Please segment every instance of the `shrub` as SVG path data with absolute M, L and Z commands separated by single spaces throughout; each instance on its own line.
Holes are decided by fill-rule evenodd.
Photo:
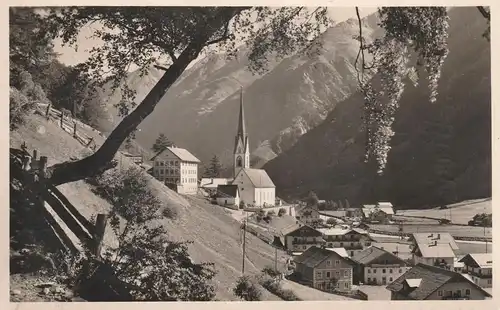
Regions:
M 280 275 L 280 272 L 277 271 L 273 268 L 269 266 L 266 266 L 266 267 L 262 269 L 262 273 L 263 273 L 272 277 L 276 277 Z
M 286 214 L 287 213 L 285 208 L 280 208 L 278 212 L 278 216 L 280 217 Z
M 262 209 L 261 209 L 256 213 L 262 217 L 265 217 L 266 215 L 266 211 Z
M 269 217 L 273 216 L 276 216 L 276 212 L 273 210 L 271 210 L 267 212 L 267 216 L 271 216 Z
M 247 276 L 243 276 L 238 279 L 236 286 L 233 290 L 234 294 L 239 297 L 246 301 L 260 301 L 262 296 L 262 290 L 258 287 L 256 283 Z
M 132 167 L 124 171 L 114 169 L 94 178 L 88 180 L 95 192 L 111 203 L 112 209 L 109 213 L 109 226 L 117 237 L 118 246 L 114 248 L 105 248 L 102 258 L 98 259 L 88 249 L 78 264 L 74 281 L 80 292 L 93 300 L 122 301 L 209 301 L 215 297 L 215 289 L 211 282 L 216 273 L 210 263 L 194 263 L 188 253 L 187 242 L 175 242 L 168 240 L 165 228 L 158 221 L 165 216 L 174 216 L 176 209 L 165 209 L 148 186 L 148 181 L 140 168 Z
M 266 223 L 270 223 L 272 221 L 272 217 L 268 216 L 270 215 L 265 215 L 267 216 L 263 217 L 263 219 Z
M 337 224 L 337 220 L 334 218 L 328 218 L 326 222 L 326 224 L 333 226 Z
M 262 282 L 262 286 L 270 292 L 281 298 L 286 301 L 300 301 L 301 299 L 297 297 L 293 291 L 292 290 L 284 289 L 282 288 L 280 283 L 276 281 L 271 279 L 268 279 Z

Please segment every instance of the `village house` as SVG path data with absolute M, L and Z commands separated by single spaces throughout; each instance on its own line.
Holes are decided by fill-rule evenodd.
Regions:
M 217 191 L 217 187 L 220 185 L 226 185 L 230 184 L 230 181 L 226 178 L 202 178 L 199 183 L 199 187 L 206 191 L 209 195 L 215 195 Z
M 482 288 L 468 279 L 462 274 L 437 267 L 423 264 L 418 264 L 409 270 L 386 287 L 391 293 L 391 300 L 484 300 L 492 296 Z
M 301 282 L 316 289 L 327 291 L 335 291 L 348 292 L 352 290 L 352 262 L 348 259 L 338 254 L 337 252 L 322 248 L 313 246 L 300 255 L 294 258 L 295 268 L 295 274 L 299 277 Z
M 258 207 L 274 206 L 276 203 L 275 186 L 271 179 L 265 170 L 261 169 L 254 169 L 250 167 L 250 155 L 249 138 L 246 131 L 242 93 L 240 99 L 240 110 L 237 133 L 235 138 L 234 155 L 234 176 L 232 184 L 238 186 L 241 200 L 247 205 Z
M 198 191 L 198 165 L 201 161 L 185 149 L 176 147 L 168 147 L 159 152 L 150 160 L 154 162 L 153 169 L 153 176 L 164 183 L 171 188 L 181 194 L 196 194 Z
M 237 185 L 219 185 L 217 188 L 216 200 L 218 205 L 231 208 L 234 209 L 239 209 L 240 207 L 240 201 L 239 190 Z
M 378 247 L 372 246 L 357 253 L 351 258 L 356 264 L 353 277 L 355 285 L 361 282 L 370 285 L 386 285 L 391 283 L 412 267 L 407 262 L 395 255 Z
M 346 217 L 353 218 L 361 218 L 363 215 L 362 208 L 356 208 L 350 207 L 352 208 L 347 208 L 343 210 L 346 212 Z
M 456 254 L 459 249 L 457 244 L 452 236 L 448 233 L 415 233 L 409 238 L 412 243 L 411 248 L 412 258 L 415 265 L 419 263 L 436 266 L 449 270 L 454 270 L 456 259 Z
M 322 234 L 317 230 L 307 225 L 295 225 L 282 231 L 285 241 L 284 243 L 287 250 L 293 254 L 301 253 L 305 251 L 312 246 L 316 246 L 320 247 L 325 244 Z
M 332 218 L 341 219 L 346 217 L 347 215 L 347 211 L 343 210 L 325 210 L 321 211 L 318 211 L 321 218 L 321 216 L 328 218 Z
M 394 212 L 392 204 L 388 202 L 380 202 L 375 205 L 363 205 L 362 208 L 363 217 L 367 222 L 380 223 L 385 223 L 392 220 L 392 216 L 394 215 Z
M 318 210 L 317 206 L 306 206 L 308 205 L 300 207 L 299 208 L 296 212 L 296 219 L 307 225 L 313 225 L 318 222 L 320 218 L 320 214 Z
M 130 159 L 130 160 L 136 164 L 140 165 L 143 164 L 143 159 L 142 155 L 138 154 L 133 154 L 123 151 L 121 151 L 121 154 L 126 157 Z
M 322 228 L 318 230 L 322 235 L 326 243 L 326 248 L 344 248 L 351 257 L 357 254 L 356 253 L 361 251 L 367 247 L 371 246 L 373 240 L 367 232 L 361 230 L 355 229 L 331 228 Z
M 472 253 L 464 256 L 460 261 L 464 263 L 464 273 L 470 276 L 471 280 L 476 284 L 484 288 L 492 288 L 492 253 Z

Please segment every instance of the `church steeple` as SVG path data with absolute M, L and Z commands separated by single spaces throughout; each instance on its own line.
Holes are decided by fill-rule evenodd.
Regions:
M 241 87 L 240 90 L 240 111 L 239 115 L 238 128 L 237 135 L 239 135 L 245 137 L 246 135 L 246 130 L 244 113 L 243 98 L 243 87 Z
M 243 87 L 241 87 L 240 92 L 240 107 L 238 123 L 237 132 L 235 139 L 234 158 L 234 178 L 241 168 L 250 168 L 250 159 L 249 148 L 248 135 L 246 131 L 244 110 L 243 101 Z

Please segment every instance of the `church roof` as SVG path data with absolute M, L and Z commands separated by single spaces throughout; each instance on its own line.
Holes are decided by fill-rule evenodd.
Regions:
M 154 160 L 159 156 L 166 150 L 168 150 L 172 153 L 178 158 L 182 161 L 189 162 L 200 163 L 200 160 L 197 158 L 187 150 L 182 148 L 174 147 L 167 147 L 161 151 L 156 154 L 151 160 Z
M 244 168 L 243 171 L 249 178 L 253 185 L 257 188 L 275 188 L 275 185 L 265 170 L 261 169 Z

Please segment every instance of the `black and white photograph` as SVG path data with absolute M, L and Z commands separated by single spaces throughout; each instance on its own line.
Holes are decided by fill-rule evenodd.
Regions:
M 490 6 L 377 6 L 376 1 L 370 6 L 282 6 L 145 6 L 112 6 L 104 1 L 101 6 L 8 6 L 9 83 L 9 297 L 11 303 L 45 302 L 346 301 L 460 301 L 493 299 L 492 180 L 492 60 L 490 26 L 492 12 Z

